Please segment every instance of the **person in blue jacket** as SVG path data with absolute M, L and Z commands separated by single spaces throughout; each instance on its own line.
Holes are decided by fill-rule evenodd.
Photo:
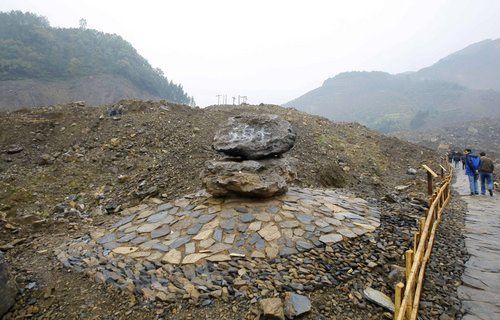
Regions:
M 479 194 L 478 183 L 479 174 L 478 171 L 480 167 L 480 157 L 477 155 L 472 153 L 471 149 L 464 149 L 465 159 L 465 172 L 468 177 L 469 181 L 470 191 L 471 196 Z

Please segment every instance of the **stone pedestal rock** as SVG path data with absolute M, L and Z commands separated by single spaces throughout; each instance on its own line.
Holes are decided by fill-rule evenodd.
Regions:
M 288 159 L 268 159 L 260 161 L 249 160 L 237 161 L 207 161 L 203 179 L 203 184 L 208 192 L 214 196 L 239 195 L 239 196 L 258 197 L 266 198 L 285 193 L 288 189 L 288 183 L 294 179 L 296 174 Z

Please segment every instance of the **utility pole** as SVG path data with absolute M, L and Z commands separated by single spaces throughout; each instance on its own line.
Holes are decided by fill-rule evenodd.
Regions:
M 217 101 L 217 105 L 220 105 L 220 99 L 221 95 L 220 94 L 216 95 L 216 96 L 218 100 Z

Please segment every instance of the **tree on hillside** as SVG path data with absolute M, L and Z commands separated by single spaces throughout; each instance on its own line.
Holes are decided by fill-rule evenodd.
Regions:
M 86 29 L 87 27 L 87 23 L 86 19 L 82 18 L 79 21 L 80 30 L 81 29 Z

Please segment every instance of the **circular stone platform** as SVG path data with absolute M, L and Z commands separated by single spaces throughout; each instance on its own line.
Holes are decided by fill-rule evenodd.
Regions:
M 269 199 L 225 199 L 213 198 L 204 192 L 186 196 L 175 201 L 154 206 L 143 205 L 127 210 L 127 215 L 107 229 L 98 229 L 86 236 L 64 246 L 57 253 L 59 259 L 65 266 L 88 272 L 102 282 L 111 282 L 121 287 L 137 285 L 135 280 L 139 279 L 141 290 L 146 297 L 155 297 L 154 287 L 160 285 L 154 276 L 145 284 L 141 279 L 140 273 L 160 269 L 168 273 L 177 270 L 185 273 L 185 267 L 193 266 L 202 273 L 210 272 L 210 265 L 228 262 L 232 264 L 252 260 L 264 259 L 268 261 L 331 244 L 375 230 L 380 225 L 378 208 L 364 200 L 340 191 L 291 188 L 287 194 Z M 177 286 L 187 290 L 186 283 Z

